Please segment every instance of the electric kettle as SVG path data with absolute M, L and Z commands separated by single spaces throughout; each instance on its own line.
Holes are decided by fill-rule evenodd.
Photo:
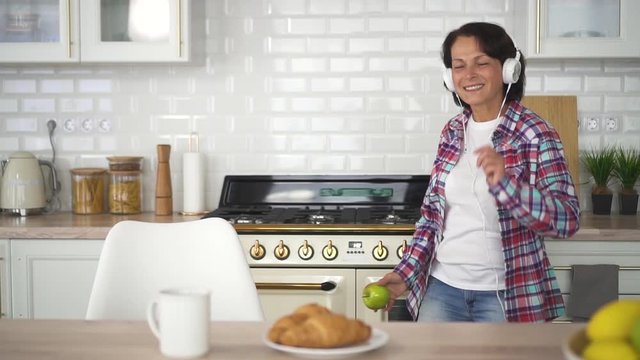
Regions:
M 41 213 L 52 199 L 57 190 L 57 174 L 52 162 L 44 160 L 38 160 L 32 153 L 26 152 L 15 152 L 10 155 L 9 160 L 2 160 L 2 181 L 0 187 L 0 208 L 5 212 L 17 214 L 23 216 Z M 51 196 L 47 198 L 46 193 L 44 175 L 42 170 L 42 166 L 49 167 L 52 175 Z

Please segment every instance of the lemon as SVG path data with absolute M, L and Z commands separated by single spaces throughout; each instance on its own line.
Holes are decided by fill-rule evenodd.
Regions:
M 610 340 L 620 340 L 629 339 L 632 328 L 640 318 L 640 301 L 628 299 L 624 299 L 610 302 L 604 305 L 596 311 L 587 325 L 586 331 L 588 337 L 591 341 Z
M 605 340 L 603 341 L 599 341 L 591 342 L 584 350 L 582 354 L 583 359 L 588 360 L 637 360 L 636 354 L 632 346 L 628 342 L 621 340 Z
M 630 335 L 631 342 L 637 352 L 640 354 L 640 320 L 638 320 L 632 328 Z

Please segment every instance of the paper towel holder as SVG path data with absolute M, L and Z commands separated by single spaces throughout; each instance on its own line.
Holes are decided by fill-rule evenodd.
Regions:
M 197 132 L 190 132 L 188 139 L 188 153 L 190 154 L 195 153 L 199 153 L 199 137 Z M 178 212 L 179 215 L 186 216 L 201 216 L 206 214 L 210 212 L 210 210 L 194 211 L 187 211 L 183 210 Z M 200 195 L 204 197 L 204 194 Z M 183 199 L 185 198 L 183 195 Z M 183 179 L 184 182 L 184 176 Z M 183 206 L 184 208 L 184 203 Z

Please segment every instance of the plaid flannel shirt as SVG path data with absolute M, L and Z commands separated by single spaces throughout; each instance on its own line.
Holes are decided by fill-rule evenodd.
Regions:
M 516 101 L 512 101 L 505 115 L 494 132 L 491 140 L 496 151 L 505 158 L 505 176 L 496 184 L 489 187 L 490 193 L 494 196 L 498 210 L 505 265 L 505 315 L 509 322 L 534 322 L 547 321 L 564 314 L 564 304 L 554 272 L 547 257 L 543 242 L 543 236 L 565 238 L 574 234 L 579 229 L 579 204 L 564 155 L 563 146 L 557 133 L 548 123 Z M 442 241 L 445 203 L 445 183 L 448 175 L 460 158 L 464 134 L 463 128 L 470 119 L 470 111 L 466 110 L 450 120 L 442 131 L 429 185 L 421 208 L 422 218 L 417 222 L 413 239 L 399 264 L 394 269 L 408 285 L 407 307 L 415 320 L 426 290 L 426 283 L 435 254 L 436 242 Z

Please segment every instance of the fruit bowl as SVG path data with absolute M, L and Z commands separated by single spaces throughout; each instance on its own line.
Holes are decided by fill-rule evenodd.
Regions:
M 583 359 L 581 355 L 585 347 L 588 345 L 589 341 L 586 335 L 586 327 L 576 332 L 571 335 L 568 339 L 563 342 L 562 347 L 562 351 L 566 360 L 581 360 Z

